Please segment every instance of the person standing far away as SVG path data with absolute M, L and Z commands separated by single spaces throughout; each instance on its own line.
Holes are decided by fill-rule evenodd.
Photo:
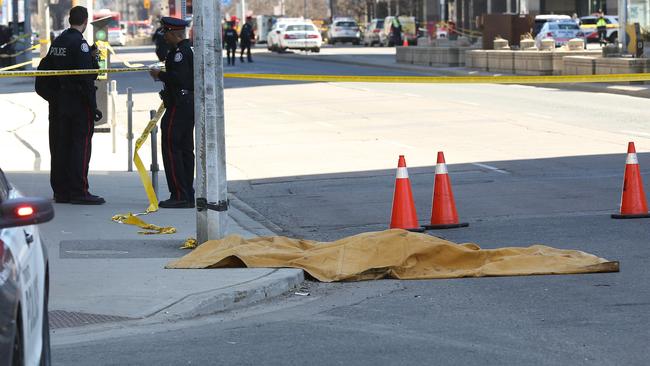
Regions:
M 155 52 L 159 61 L 164 62 L 169 51 L 169 47 L 166 42 L 164 36 L 164 26 L 161 23 L 161 27 L 157 28 L 152 37 L 152 41 L 154 42 L 155 46 Z
M 607 23 L 604 17 L 604 13 L 599 8 L 599 16 L 596 25 L 598 33 L 599 39 L 600 46 L 607 45 L 607 41 L 606 37 L 607 31 Z
M 573 13 L 571 19 L 572 17 L 572 19 L 576 24 L 576 25 L 580 26 L 581 25 L 581 21 L 577 14 L 578 13 Z
M 252 23 L 252 17 L 248 16 L 246 19 L 245 23 L 242 28 L 240 34 L 240 48 L 241 46 L 240 60 L 243 64 L 244 60 L 244 52 L 247 51 L 247 58 L 248 62 L 253 62 L 251 54 L 251 47 L 255 39 L 254 29 Z
M 392 20 L 391 31 L 393 39 L 393 45 L 397 46 L 401 46 L 402 38 L 402 27 L 397 14 Z
M 235 65 L 235 60 L 237 48 L 237 42 L 238 36 L 237 32 L 234 28 L 234 24 L 231 22 L 226 22 L 226 29 L 224 32 L 223 42 L 226 49 L 227 57 L 227 65 Z
M 185 29 L 188 25 L 187 21 L 170 17 L 163 17 L 164 35 L 166 42 L 171 47 L 165 61 L 165 72 L 158 69 L 151 69 L 150 74 L 154 80 L 161 80 L 164 84 L 164 88 L 160 94 L 166 109 L 161 121 L 163 162 L 168 187 L 170 191 L 170 198 L 159 203 L 160 208 L 193 208 L 195 199 L 193 186 L 194 176 L 194 82 L 193 51 L 188 40 L 185 35 Z
M 98 74 L 76 75 L 58 76 L 59 91 L 56 98 L 56 113 L 55 150 L 52 174 L 56 175 L 54 190 L 55 202 L 89 205 L 99 205 L 106 202 L 103 198 L 89 193 L 88 174 L 94 130 L 94 122 L 102 119 L 102 113 L 97 109 L 95 80 Z M 70 9 L 69 16 L 70 27 L 53 41 L 48 54 L 52 58 L 53 70 L 99 69 L 96 46 L 91 48 L 83 37 L 88 21 L 88 13 L 86 7 L 76 6 Z

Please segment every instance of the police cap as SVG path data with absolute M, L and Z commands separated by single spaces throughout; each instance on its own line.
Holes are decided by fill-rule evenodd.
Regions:
M 161 17 L 161 22 L 165 30 L 183 30 L 190 24 L 186 21 L 178 18 L 170 17 Z

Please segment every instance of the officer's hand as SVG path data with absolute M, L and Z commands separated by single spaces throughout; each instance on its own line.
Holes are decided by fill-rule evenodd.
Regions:
M 151 77 L 155 80 L 159 80 L 159 75 L 161 71 L 158 69 L 153 68 L 155 69 L 150 69 L 149 74 L 150 72 Z
M 100 110 L 96 109 L 94 115 L 94 121 L 97 122 L 101 120 L 103 116 L 102 112 Z

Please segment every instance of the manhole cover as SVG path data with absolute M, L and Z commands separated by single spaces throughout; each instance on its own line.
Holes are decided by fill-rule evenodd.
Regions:
M 59 310 L 54 310 L 49 312 L 49 323 L 51 329 L 69 328 L 101 323 L 116 322 L 130 320 L 134 320 L 135 318 L 107 315 L 76 312 L 71 312 Z

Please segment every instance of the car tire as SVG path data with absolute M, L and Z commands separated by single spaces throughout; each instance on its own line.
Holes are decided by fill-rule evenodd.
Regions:
M 50 332 L 49 321 L 49 269 L 46 269 L 45 285 L 44 298 L 44 312 L 43 316 L 42 337 L 42 348 L 39 366 L 50 366 L 51 364 Z
M 609 42 L 613 44 L 617 42 L 618 38 L 618 34 L 617 32 L 613 32 L 608 39 Z
M 14 338 L 13 352 L 12 357 L 12 361 L 11 366 L 24 366 L 24 348 L 23 343 L 22 320 L 21 310 L 19 306 L 17 310 L 18 314 L 16 330 Z
M 353 41 L 352 44 L 356 46 L 357 46 L 361 43 L 358 41 Z
M 316 47 L 311 50 L 311 51 L 315 53 L 320 53 L 320 48 L 318 47 Z

